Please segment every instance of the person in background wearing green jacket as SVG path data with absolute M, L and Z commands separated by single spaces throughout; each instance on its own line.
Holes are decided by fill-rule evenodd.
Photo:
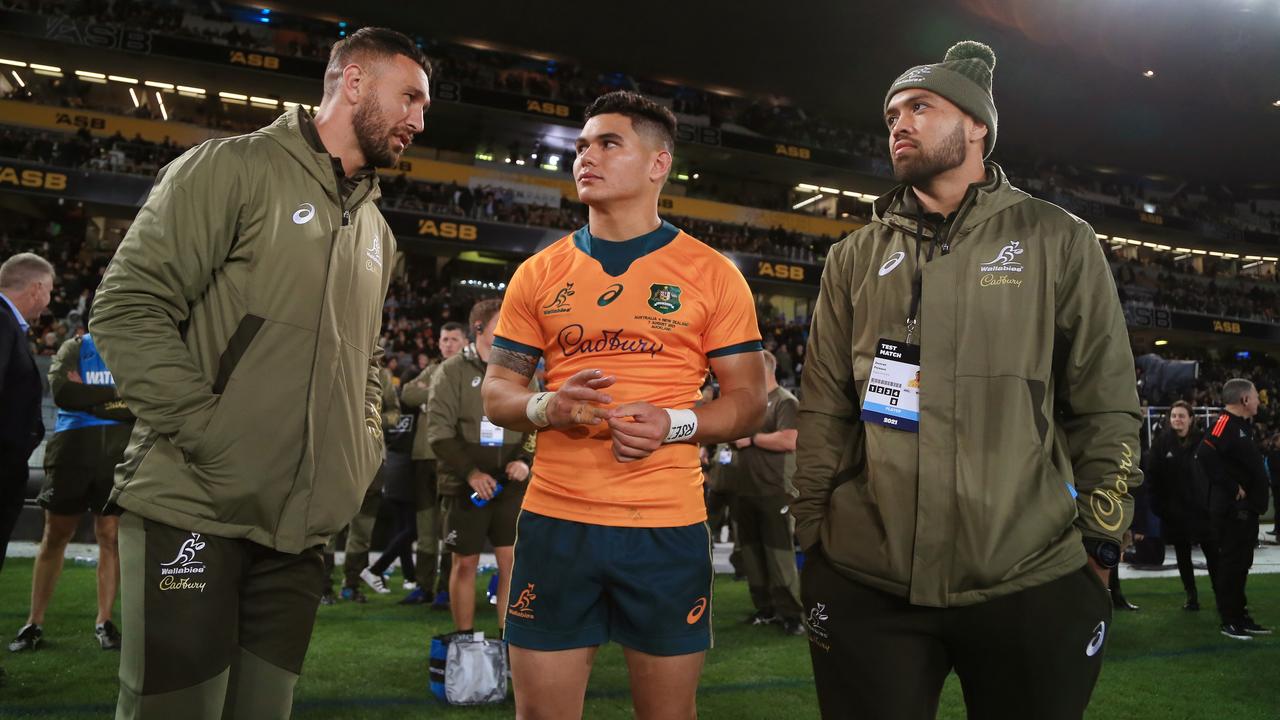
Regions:
M 801 582 L 820 708 L 824 718 L 867 717 L 918 720 L 935 717 L 945 676 L 956 671 L 970 717 L 1081 719 L 1097 679 L 1113 611 L 1106 584 L 1133 512 L 1129 490 L 1140 484 L 1139 408 L 1127 331 L 1111 273 L 1093 229 L 1077 217 L 1012 187 L 997 164 L 985 162 L 996 142 L 997 116 L 991 92 L 994 52 L 981 43 L 963 42 L 949 49 L 943 62 L 910 68 L 890 86 L 883 105 L 897 187 L 874 202 L 872 221 L 833 247 L 825 264 L 802 376 L 794 514 L 800 546 L 807 551 Z
M 439 553 L 440 544 L 443 539 L 435 457 L 427 435 L 426 412 L 430 397 L 430 386 L 442 363 L 460 352 L 466 344 L 466 327 L 460 323 L 450 320 L 441 326 L 437 346 L 441 354 L 441 362 L 428 365 L 415 378 L 404 385 L 401 397 L 403 405 L 418 408 L 412 454 L 417 487 L 417 513 L 416 518 L 418 534 L 416 557 L 418 587 L 399 603 L 409 605 L 430 603 L 432 610 L 449 610 L 448 582 L 451 571 L 451 553 Z
M 788 512 L 796 494 L 792 482 L 795 465 L 798 405 L 796 397 L 776 382 L 777 361 L 772 352 L 764 351 L 767 406 L 759 431 L 735 442 L 741 465 L 740 480 L 734 492 L 732 511 L 751 597 L 756 612 L 744 621 L 751 625 L 780 624 L 784 634 L 794 636 L 804 635 L 794 540 L 794 518 Z
M 116 516 L 102 514 L 111 488 L 113 471 L 123 454 L 133 425 L 133 417 L 118 396 L 112 378 L 95 347 L 92 335 L 84 334 L 65 341 L 54 358 L 48 374 L 52 395 L 58 408 L 55 431 L 44 452 L 45 481 L 37 500 L 45 511 L 44 531 L 34 563 L 30 612 L 26 623 L 8 647 L 13 652 L 37 649 L 42 641 L 44 617 L 62 570 L 66 548 L 86 510 L 94 514 L 94 532 L 99 548 L 97 571 L 98 614 L 95 623 L 95 636 L 102 650 L 120 650 L 120 635 L 111 618 L 119 584 Z
M 206 141 L 163 168 L 101 281 L 90 328 L 126 402 L 138 420 L 109 502 L 123 511 L 119 529 L 123 633 L 117 718 L 288 717 L 321 596 L 323 544 L 352 518 L 383 457 L 379 369 L 382 308 L 397 256 L 394 237 L 377 207 L 377 167 L 393 167 L 422 126 L 429 93 L 427 60 L 411 39 L 388 29 L 365 28 L 334 44 L 325 74 L 323 98 L 314 119 L 299 106 L 252 134 Z
M 474 630 L 476 576 L 479 557 L 487 541 L 493 546 L 499 571 L 497 618 L 500 632 L 505 624 L 517 521 L 530 474 L 533 452 L 529 449 L 526 434 L 497 427 L 485 417 L 481 391 L 501 307 L 499 298 L 478 301 L 471 309 L 469 320 L 476 341 L 442 364 L 432 383 L 427 416 L 427 435 L 438 460 L 438 478 L 444 516 L 444 548 L 453 553 L 449 583 L 452 615 L 457 632 L 469 633 Z

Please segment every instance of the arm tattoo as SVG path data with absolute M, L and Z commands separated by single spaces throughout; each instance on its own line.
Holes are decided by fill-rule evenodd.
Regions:
M 491 353 L 489 363 L 514 371 L 527 379 L 532 377 L 537 364 L 537 358 L 528 354 L 517 352 L 502 348 L 494 347 Z

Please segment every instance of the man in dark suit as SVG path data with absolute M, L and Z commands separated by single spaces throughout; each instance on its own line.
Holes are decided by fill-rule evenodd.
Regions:
M 8 258 L 0 267 L 0 569 L 2 569 L 9 539 L 22 509 L 28 477 L 28 459 L 43 438 L 45 430 L 41 416 L 42 382 L 28 339 L 29 322 L 36 320 L 49 304 L 55 269 L 44 259 L 32 253 L 21 253 Z

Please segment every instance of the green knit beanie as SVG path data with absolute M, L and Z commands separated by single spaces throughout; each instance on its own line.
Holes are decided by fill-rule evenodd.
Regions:
M 989 132 L 985 138 L 984 159 L 990 155 L 995 145 L 998 118 L 992 95 L 992 76 L 995 64 L 995 54 L 989 46 L 975 41 L 961 41 L 950 48 L 941 63 L 912 67 L 896 79 L 886 94 L 884 105 L 886 112 L 891 98 L 900 91 L 913 88 L 923 88 L 944 97 L 987 126 Z

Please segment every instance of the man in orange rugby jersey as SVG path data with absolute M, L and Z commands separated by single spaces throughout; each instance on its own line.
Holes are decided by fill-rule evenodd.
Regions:
M 697 444 L 729 441 L 753 433 L 765 413 L 764 371 L 752 293 L 733 262 L 658 217 L 658 196 L 671 168 L 676 122 L 670 111 L 634 92 L 614 92 L 598 98 L 586 111 L 586 123 L 577 141 L 574 174 L 580 198 L 589 208 L 589 224 L 538 253 L 519 267 L 508 288 L 483 389 L 486 413 L 492 422 L 509 429 L 539 431 L 533 473 L 518 525 L 506 636 L 510 646 L 518 716 L 523 719 L 579 717 L 596 648 L 612 638 L 624 646 L 637 718 L 695 718 L 695 693 L 706 649 L 711 645 L 712 562 Z M 708 365 L 717 374 L 722 397 L 693 410 Z M 549 392 L 533 393 L 526 387 L 540 357 L 545 359 Z

